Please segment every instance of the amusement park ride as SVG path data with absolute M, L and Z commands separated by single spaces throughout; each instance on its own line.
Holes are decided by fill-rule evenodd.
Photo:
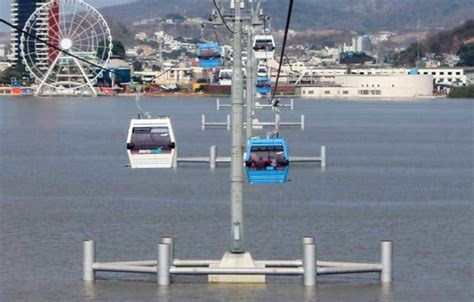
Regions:
M 79 0 L 52 0 L 37 8 L 26 22 L 20 39 L 20 51 L 23 62 L 27 69 L 36 80 L 38 84 L 35 95 L 39 96 L 50 95 L 83 95 L 96 96 L 97 94 L 94 88 L 94 84 L 104 71 L 112 53 L 112 36 L 106 21 L 98 11 L 86 2 Z M 43 43 L 37 39 L 44 39 L 48 44 Z

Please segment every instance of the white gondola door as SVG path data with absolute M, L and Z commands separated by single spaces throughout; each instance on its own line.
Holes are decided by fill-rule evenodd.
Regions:
M 167 117 L 155 119 L 132 119 L 130 125 L 127 140 L 127 151 L 131 168 L 174 168 L 176 161 L 176 146 L 175 137 L 170 119 Z

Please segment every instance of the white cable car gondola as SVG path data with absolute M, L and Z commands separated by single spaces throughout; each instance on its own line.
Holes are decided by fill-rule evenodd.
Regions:
M 266 66 L 266 65 L 259 64 L 257 67 L 257 76 L 260 77 L 267 77 L 268 75 L 268 70 Z
M 273 58 L 274 57 L 275 47 L 275 43 L 274 39 L 272 35 L 256 35 L 254 39 L 253 50 L 254 48 L 255 54 L 255 58 L 258 59 L 266 59 L 268 60 Z
M 232 83 L 232 74 L 233 70 L 231 69 L 221 69 L 219 72 L 219 84 L 222 85 L 231 85 Z
M 167 116 L 154 119 L 132 119 L 129 128 L 127 140 L 127 151 L 131 168 L 170 168 L 174 167 L 176 160 L 175 138 L 170 119 Z

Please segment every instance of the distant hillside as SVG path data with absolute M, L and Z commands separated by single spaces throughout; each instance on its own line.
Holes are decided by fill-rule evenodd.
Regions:
M 468 43 L 474 39 L 474 19 L 467 21 L 461 25 L 449 30 L 443 31 L 429 37 L 421 42 L 420 49 L 421 54 L 430 53 L 444 53 L 455 54 L 461 45 Z M 401 52 L 395 62 L 396 65 L 414 65 L 417 58 L 418 51 L 418 47 L 417 43 L 413 43 L 405 51 Z
M 292 28 L 300 30 L 309 29 L 325 29 L 329 28 L 365 32 L 384 30 L 403 31 L 415 29 L 419 20 L 422 28 L 433 30 L 441 28 L 449 28 L 457 25 L 466 20 L 470 19 L 474 10 L 474 1 L 469 0 L 334 0 L 299 0 L 295 2 Z M 120 5 L 100 9 L 104 14 L 124 21 L 128 21 L 165 15 L 169 13 L 178 13 L 182 15 L 203 17 L 207 18 L 212 8 L 212 1 L 194 0 L 137 0 L 137 3 Z M 265 11 L 273 17 L 272 25 L 278 29 L 282 28 L 285 19 L 288 0 L 270 0 L 264 3 Z
M 454 54 L 458 49 L 461 45 L 474 39 L 474 19 L 467 21 L 463 24 L 450 30 L 444 31 L 430 37 L 422 43 L 423 49 L 425 52 L 438 53 L 447 53 Z

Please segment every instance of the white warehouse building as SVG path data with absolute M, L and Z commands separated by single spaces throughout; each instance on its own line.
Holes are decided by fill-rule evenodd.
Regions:
M 316 84 L 300 86 L 300 93 L 302 97 L 309 98 L 405 98 L 428 97 L 433 96 L 433 77 L 430 75 L 336 75 L 334 78 L 334 83 L 330 85 L 320 85 Z
M 439 67 L 435 68 L 422 68 L 418 69 L 418 75 L 430 75 L 434 77 L 435 84 L 439 85 L 440 84 L 449 86 L 453 85 L 454 86 L 465 86 L 470 84 L 469 76 L 474 72 L 474 68 L 466 67 Z

